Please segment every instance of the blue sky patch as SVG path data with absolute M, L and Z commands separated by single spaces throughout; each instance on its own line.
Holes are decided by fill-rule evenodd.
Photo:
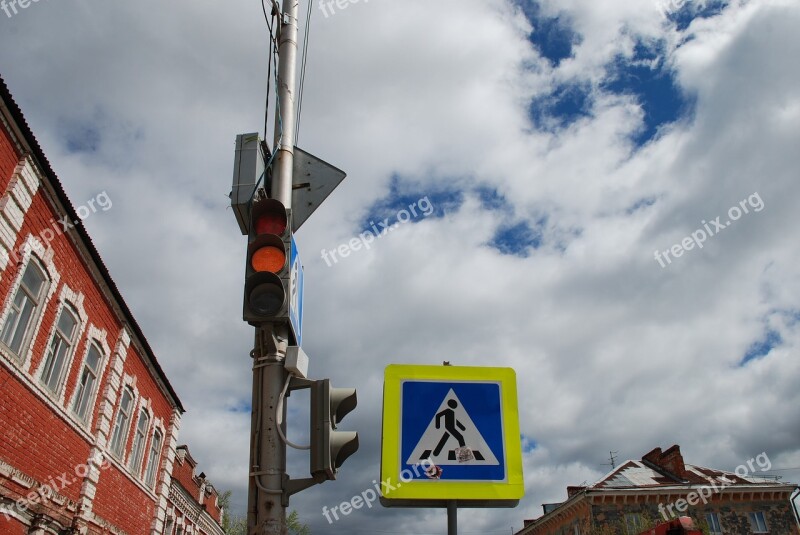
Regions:
M 769 329 L 766 333 L 764 338 L 752 344 L 749 348 L 739 366 L 743 366 L 753 360 L 757 360 L 769 354 L 770 351 L 783 343 L 781 335 L 777 331 Z
M 530 254 L 531 249 L 537 249 L 542 246 L 544 229 L 547 222 L 547 218 L 542 218 L 532 227 L 528 221 L 522 221 L 508 225 L 503 225 L 499 228 L 490 242 L 489 245 L 505 255 L 511 255 L 523 258 L 527 258 Z
M 546 58 L 550 63 L 552 67 L 558 67 L 561 61 L 572 56 L 574 47 L 580 44 L 582 40 L 580 35 L 575 32 L 566 16 L 562 14 L 554 17 L 543 16 L 540 3 L 530 0 L 517 0 L 517 4 L 531 24 L 533 29 L 528 39 L 542 57 Z
M 361 231 L 369 230 L 388 218 L 390 225 L 398 220 L 398 214 L 402 211 L 407 211 L 411 217 L 409 222 L 419 222 L 427 218 L 440 218 L 450 212 L 457 211 L 463 202 L 464 198 L 463 193 L 457 190 L 438 190 L 430 191 L 412 190 L 408 188 L 401 177 L 395 174 L 391 177 L 388 194 L 384 197 L 375 201 L 368 209 L 366 217 L 360 222 Z
M 660 127 L 674 122 L 694 112 L 695 99 L 686 95 L 677 82 L 676 74 L 665 61 L 663 41 L 648 45 L 640 41 L 635 46 L 633 56 L 629 58 L 619 55 L 606 67 L 607 78 L 600 88 L 613 94 L 634 96 L 644 112 L 644 123 L 643 128 L 633 134 L 632 139 L 637 146 L 642 146 L 654 138 Z
M 529 453 L 533 451 L 538 447 L 538 443 L 532 438 L 528 437 L 524 435 L 521 435 L 521 441 L 522 449 L 524 453 Z
M 227 408 L 227 412 L 237 414 L 243 414 L 252 412 L 252 407 L 250 401 L 241 400 L 235 405 Z
M 83 120 L 62 120 L 59 125 L 60 135 L 64 141 L 64 145 L 67 151 L 71 153 L 96 153 L 99 149 L 102 142 L 102 137 L 99 129 L 97 125 L 89 121 Z
M 687 0 L 682 3 L 675 0 L 659 0 L 658 6 L 660 11 L 665 15 L 668 20 L 675 24 L 678 30 L 682 31 L 688 28 L 694 20 L 710 18 L 719 14 L 728 6 L 729 0 Z
M 482 209 L 489 211 L 512 211 L 512 206 L 504 196 L 499 193 L 497 189 L 486 185 L 475 188 L 475 190 L 481 203 Z
M 657 200 L 654 196 L 640 199 L 636 202 L 626 210 L 626 214 L 631 215 L 640 210 L 645 209 L 655 204 Z
M 579 120 L 590 116 L 593 102 L 591 94 L 591 86 L 586 83 L 577 83 L 575 84 L 562 84 L 556 87 L 550 94 L 536 98 L 531 102 L 529 114 L 536 128 L 543 131 L 552 131 L 568 127 Z

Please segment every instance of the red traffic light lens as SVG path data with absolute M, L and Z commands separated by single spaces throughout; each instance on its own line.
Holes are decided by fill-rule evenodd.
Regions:
M 257 272 L 266 272 L 277 273 L 281 271 L 285 265 L 286 259 L 285 251 L 281 248 L 269 245 L 261 247 L 254 252 L 251 257 L 251 267 Z
M 285 232 L 287 224 L 285 212 L 267 212 L 256 218 L 255 227 L 256 235 L 269 234 L 281 235 Z
M 270 282 L 267 282 L 256 285 L 249 295 L 249 303 L 252 310 L 261 315 L 268 316 L 275 315 L 279 313 L 285 301 L 285 293 L 281 285 Z

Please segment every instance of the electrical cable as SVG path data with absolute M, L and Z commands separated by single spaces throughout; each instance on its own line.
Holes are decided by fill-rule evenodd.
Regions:
M 304 40 L 301 64 L 301 71 L 298 96 L 298 106 L 295 130 L 295 137 L 294 144 L 297 145 L 299 139 L 300 125 L 302 110 L 305 80 L 308 52 L 308 48 L 310 37 L 310 26 L 312 10 L 314 0 L 309 0 L 304 36 Z
M 285 396 L 291 381 L 293 374 L 289 374 L 279 398 L 276 409 L 276 413 L 277 429 L 280 437 L 286 445 L 299 450 L 311 450 L 311 445 L 305 446 L 298 446 L 287 439 L 282 429 L 283 417 L 283 408 Z
M 262 0 L 262 10 L 269 32 L 268 65 L 268 69 L 266 95 L 264 123 L 264 140 L 267 137 L 269 110 L 270 87 L 272 75 L 272 64 L 274 60 L 275 40 L 274 30 L 275 14 L 274 6 L 271 6 L 272 18 L 272 23 L 270 20 L 266 10 L 265 0 Z

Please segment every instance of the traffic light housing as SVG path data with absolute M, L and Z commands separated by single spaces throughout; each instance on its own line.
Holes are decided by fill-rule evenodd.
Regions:
M 245 283 L 244 307 L 243 314 L 244 320 L 255 326 L 289 321 L 289 306 L 291 286 L 290 262 L 292 247 L 291 214 L 282 203 L 274 199 L 263 198 L 253 202 L 250 213 L 250 222 Z
M 357 402 L 356 390 L 351 388 L 332 388 L 328 379 L 313 382 L 311 389 L 311 476 L 318 482 L 335 479 L 336 473 L 345 460 L 358 450 L 359 444 L 357 432 L 336 431 L 338 425 L 346 415 L 356 408 Z

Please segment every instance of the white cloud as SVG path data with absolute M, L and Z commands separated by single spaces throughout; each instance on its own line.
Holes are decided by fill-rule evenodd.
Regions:
M 329 528 L 320 511 L 365 490 L 378 475 L 382 368 L 393 362 L 511 365 L 518 371 L 522 433 L 539 444 L 525 459 L 528 496 L 515 511 L 461 511 L 461 522 L 473 531 L 507 531 L 540 514 L 539 504 L 566 498 L 565 486 L 602 476 L 609 449 L 636 459 L 654 447 L 681 443 L 687 462 L 729 469 L 761 451 L 797 467 L 798 404 L 797 321 L 775 311 L 799 310 L 797 223 L 799 74 L 788 59 L 798 57 L 800 10 L 790 2 L 740 3 L 678 35 L 649 2 L 544 2 L 545 13 L 566 15 L 583 39 L 572 57 L 553 70 L 527 43 L 528 23 L 508 4 L 485 0 L 392 3 L 373 0 L 329 16 L 314 15 L 300 145 L 347 171 L 349 177 L 297 235 L 306 266 L 306 346 L 313 375 L 358 388 L 360 405 L 346 423 L 361 433 L 361 451 L 346 464 L 340 479 L 292 498 L 303 519 L 326 534 L 383 526 L 383 531 L 414 532 L 444 524 L 442 511 L 367 510 Z M 147 1 L 126 4 L 40 3 L 0 24 L 0 64 L 6 80 L 76 205 L 106 189 L 115 207 L 86 221 L 91 234 L 189 411 L 183 419 L 182 437 L 218 488 L 234 488 L 240 509 L 245 501 L 248 415 L 229 411 L 249 402 L 250 329 L 240 321 L 244 242 L 226 205 L 235 134 L 262 129 L 267 32 L 257 4 L 206 2 L 167 4 Z M 566 80 L 586 80 L 598 87 L 610 60 L 631 50 L 636 39 L 663 39 L 680 85 L 698 98 L 695 118 L 670 126 L 651 144 L 632 154 L 628 139 L 643 117 L 634 100 L 596 92 L 595 113 L 556 135 L 530 131 L 529 100 Z M 372 203 L 386 196 L 393 173 L 419 196 L 442 190 L 462 190 L 465 203 L 445 216 L 407 225 L 329 268 L 316 252 L 355 236 Z M 548 216 L 545 245 L 525 258 L 501 255 L 487 244 L 509 213 L 484 210 L 472 187 L 484 184 L 504 195 L 516 219 Z M 757 190 L 766 205 L 662 270 L 652 252 L 664 249 Z M 779 332 L 784 343 L 761 360 L 738 366 L 749 347 L 763 337 L 767 325 Z M 97 152 L 68 153 L 68 142 L 87 128 L 97 130 Z M 656 204 L 629 212 L 643 198 Z M 294 456 L 291 465 L 301 472 L 302 459 Z

